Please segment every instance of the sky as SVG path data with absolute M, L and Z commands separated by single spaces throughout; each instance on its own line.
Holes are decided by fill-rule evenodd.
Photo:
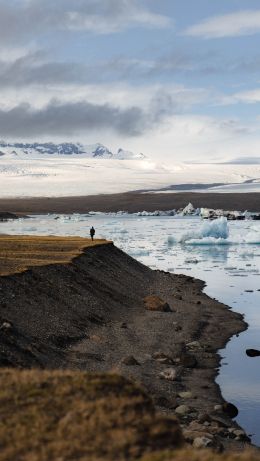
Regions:
M 178 162 L 240 162 L 253 163 L 260 158 L 260 0 L 219 0 L 215 2 L 207 0 L 46 0 L 0 0 L 0 138 L 6 141 L 48 141 L 59 142 L 74 141 L 90 144 L 101 142 L 114 151 L 120 147 L 137 153 L 141 152 L 155 160 L 170 164 Z

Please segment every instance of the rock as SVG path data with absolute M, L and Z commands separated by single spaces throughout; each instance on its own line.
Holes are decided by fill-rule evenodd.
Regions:
M 168 312 L 172 312 L 172 311 L 168 303 L 163 300 L 159 297 L 155 295 L 151 295 L 144 298 L 145 308 L 150 311 Z
M 186 344 L 186 346 L 190 349 L 201 349 L 202 347 L 199 341 L 193 341 L 191 342 Z
M 212 448 L 214 452 L 221 453 L 223 450 L 224 449 L 222 443 L 213 438 L 209 437 L 209 435 L 207 434 L 203 435 L 205 436 L 195 438 L 193 442 L 193 447 L 198 449 L 211 448 Z
M 172 365 L 174 363 L 173 360 L 168 357 L 164 357 L 166 358 L 157 359 L 158 362 L 164 365 Z
M 102 337 L 98 335 L 94 335 L 96 334 L 92 335 L 89 337 L 90 340 L 96 343 L 98 343 L 102 342 Z
M 164 353 L 160 352 L 157 352 L 152 355 L 152 357 L 153 359 L 162 364 L 166 364 L 171 365 L 174 363 L 172 358 L 168 355 Z
M 133 366 L 140 365 L 138 361 L 132 356 L 128 356 L 124 358 L 121 363 L 124 365 L 129 366 Z
M 179 325 L 178 324 L 175 328 L 176 333 L 177 332 L 182 331 L 182 327 Z
M 193 421 L 191 421 L 188 427 L 188 430 L 193 431 L 201 432 L 203 429 L 202 425 L 197 421 L 195 420 Z
M 121 328 L 126 329 L 128 328 L 126 323 L 124 322 L 122 322 L 120 326 Z
M 217 422 L 219 425 L 225 428 L 229 428 L 230 424 L 230 420 L 229 422 L 226 418 L 219 415 L 215 415 L 211 414 L 210 416 L 210 420 L 213 421 Z
M 215 405 L 214 408 L 215 411 L 221 412 L 222 410 L 222 405 Z
M 168 368 L 161 372 L 159 375 L 160 378 L 163 379 L 171 381 L 175 381 L 177 378 L 177 370 L 173 368 Z
M 228 431 L 228 432 L 232 433 L 236 430 L 238 429 L 236 428 L 232 427 L 227 429 Z
M 192 398 L 192 393 L 188 391 L 184 392 L 181 392 L 178 394 L 180 398 L 187 399 Z
M 238 410 L 236 406 L 231 403 L 225 402 L 222 407 L 222 411 L 231 418 L 235 418 L 238 414 Z
M 7 321 L 3 321 L 3 322 L 0 327 L 0 330 L 10 330 L 13 326 L 11 322 Z
M 243 432 L 245 431 L 240 430 L 236 429 L 238 430 L 234 430 L 233 432 L 236 437 L 242 437 L 242 438 L 246 436 L 247 435 Z
M 180 363 L 183 367 L 188 368 L 195 368 L 197 365 L 197 360 L 193 355 L 186 353 L 182 353 L 180 357 Z
M 246 355 L 250 357 L 256 357 L 260 356 L 260 351 L 255 349 L 247 349 L 246 351 Z
M 186 405 L 181 405 L 176 408 L 175 409 L 175 413 L 177 413 L 179 415 L 188 415 L 186 414 L 190 413 L 190 407 Z
M 209 434 L 202 431 L 192 431 L 188 429 L 184 429 L 183 431 L 183 435 L 186 441 L 191 443 L 197 438 L 204 437 L 204 436 L 210 439 L 211 439 L 213 438 L 212 434 Z
M 194 439 L 193 443 L 193 447 L 197 449 L 213 447 L 213 443 L 211 438 L 204 436 L 200 437 L 198 437 Z

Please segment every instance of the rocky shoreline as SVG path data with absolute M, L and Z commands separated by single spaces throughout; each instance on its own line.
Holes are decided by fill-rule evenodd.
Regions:
M 245 433 L 232 419 L 215 381 L 220 361 L 217 351 L 225 346 L 231 336 L 245 330 L 247 326 L 241 315 L 233 312 L 227 307 L 203 293 L 204 283 L 189 277 L 151 270 L 116 248 L 112 243 L 87 249 L 69 263 L 32 267 L 22 273 L 0 277 L 0 361 L 1 367 L 7 367 L 81 370 L 97 373 L 116 372 L 140 384 L 152 398 L 157 409 L 166 415 L 177 415 L 182 426 L 185 439 L 196 447 L 212 447 L 217 451 L 224 449 L 242 450 L 250 442 Z

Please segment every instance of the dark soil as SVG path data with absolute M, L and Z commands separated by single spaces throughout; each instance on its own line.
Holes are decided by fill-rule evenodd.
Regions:
M 61 213 L 85 213 L 89 211 L 116 212 L 121 210 L 130 212 L 163 210 L 167 210 L 183 208 L 190 202 L 196 207 L 204 207 L 216 209 L 248 211 L 260 212 L 260 193 L 194 193 L 190 192 L 182 193 L 161 193 L 155 194 L 151 193 L 129 192 L 130 193 L 99 195 L 80 197 L 35 198 L 30 198 L 0 199 L 0 210 L 16 213 L 20 212 L 30 214 Z

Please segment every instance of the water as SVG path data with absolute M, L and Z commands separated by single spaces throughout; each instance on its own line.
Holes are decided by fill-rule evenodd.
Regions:
M 56 221 L 54 216 L 48 216 L 37 216 L 29 220 L 21 220 L 0 224 L 0 232 L 14 234 L 65 235 L 73 235 L 88 236 L 91 225 L 96 228 L 97 236 L 112 239 L 116 245 L 134 257 L 152 268 L 190 275 L 206 281 L 207 285 L 205 291 L 211 296 L 232 307 L 235 311 L 245 314 L 245 319 L 250 325 L 249 329 L 231 340 L 221 354 L 223 358 L 220 373 L 217 379 L 225 399 L 234 403 L 239 409 L 238 423 L 251 435 L 254 443 L 260 445 L 260 358 L 248 358 L 245 353 L 246 348 L 260 349 L 260 243 L 260 222 L 249 221 L 224 223 L 220 221 L 211 228 L 209 222 L 203 224 L 199 217 L 139 217 L 131 215 L 96 215 L 91 217 L 86 215 L 61 216 Z

